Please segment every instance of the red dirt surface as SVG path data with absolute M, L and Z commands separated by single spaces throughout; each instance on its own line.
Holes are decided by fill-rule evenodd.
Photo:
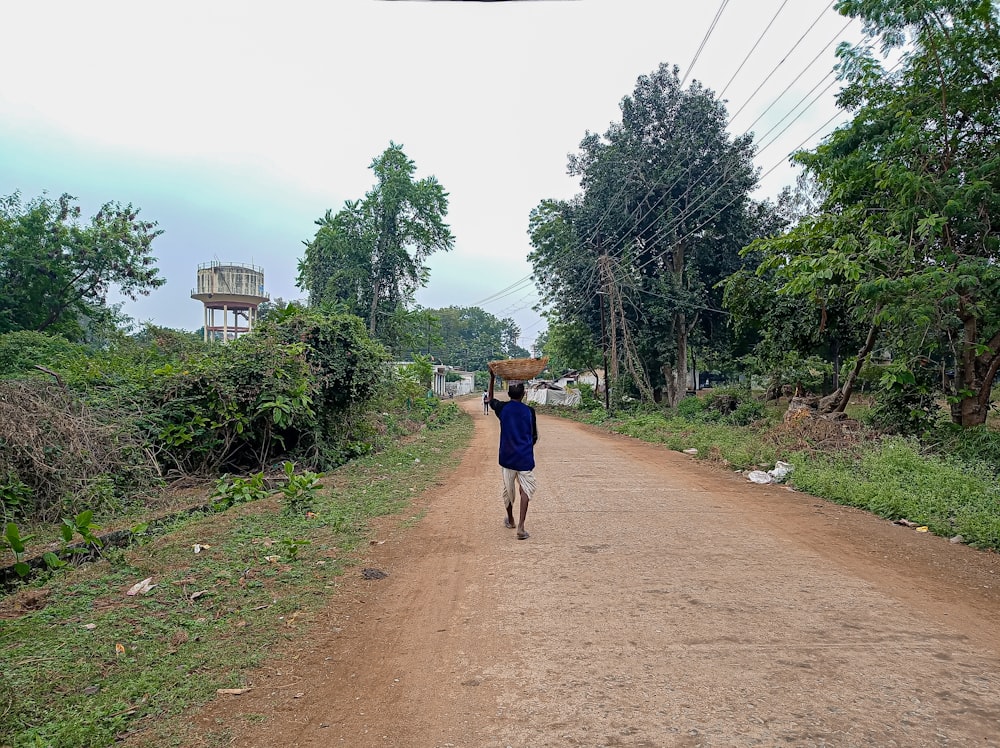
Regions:
M 744 477 L 672 452 L 560 419 L 540 417 L 537 451 L 539 489 L 529 511 L 526 542 L 503 527 L 496 456 L 499 424 L 472 399 L 462 404 L 477 419 L 474 441 L 443 486 L 418 499 L 411 512 L 382 522 L 365 566 L 388 572 L 386 579 L 368 580 L 353 570 L 322 614 L 296 621 L 297 634 L 267 666 L 249 676 L 250 692 L 221 697 L 192 718 L 191 745 L 481 747 L 594 746 L 1000 746 L 1000 558 L 777 486 L 753 486 Z M 404 520 L 423 509 L 427 514 L 411 528 Z

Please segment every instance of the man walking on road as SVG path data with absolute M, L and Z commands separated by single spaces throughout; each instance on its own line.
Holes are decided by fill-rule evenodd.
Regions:
M 524 527 L 529 501 L 535 490 L 536 482 L 533 472 L 535 465 L 533 448 L 538 436 L 535 410 L 521 402 L 526 391 L 523 383 L 510 383 L 508 387 L 509 401 L 499 401 L 494 396 L 495 374 L 491 371 L 488 392 L 489 407 L 493 409 L 500 422 L 501 427 L 499 453 L 499 463 L 502 469 L 503 495 L 506 510 L 505 527 L 516 528 L 518 540 L 528 539 L 529 535 Z M 513 503 L 517 492 L 520 496 L 519 517 L 515 526 L 513 514 Z

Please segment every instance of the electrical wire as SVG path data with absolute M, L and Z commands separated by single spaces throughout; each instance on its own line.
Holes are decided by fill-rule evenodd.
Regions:
M 756 50 L 789 1 L 790 0 L 784 0 L 764 30 L 759 36 L 751 49 L 744 58 L 730 79 L 719 93 L 717 97 L 721 100 L 730 86 L 742 70 L 746 63 Z
M 823 11 L 820 15 L 799 38 L 789 51 L 788 51 L 739 109 L 736 114 L 742 112 L 750 102 L 787 59 L 791 54 L 801 43 L 822 17 L 829 10 L 833 3 L 832 1 Z M 530 282 L 534 274 L 532 273 L 517 281 L 506 288 L 501 290 L 477 303 L 476 305 L 485 304 L 504 298 L 517 292 L 526 287 L 526 284 Z M 615 198 L 611 201 L 595 228 L 589 234 L 586 240 L 592 240 L 608 218 L 614 206 L 614 203 L 623 193 L 627 185 L 628 178 L 634 175 L 637 167 L 633 167 L 629 174 L 623 182 L 622 186 L 616 194 Z M 777 104 L 794 83 L 798 81 L 809 67 L 813 65 L 832 42 L 831 40 L 820 52 L 813 60 L 780 95 L 770 104 L 754 122 L 755 124 L 772 108 Z M 744 59 L 741 63 L 737 71 L 727 84 L 726 89 L 730 85 L 751 55 L 783 9 L 788 0 L 785 0 L 759 38 L 751 51 Z M 801 112 L 766 145 L 759 150 L 758 154 L 774 143 L 780 135 L 784 133 L 790 126 L 805 114 L 805 113 L 833 84 L 831 83 Z M 693 67 L 705 45 L 726 6 L 727 2 L 722 2 L 714 20 L 701 44 L 697 53 L 689 68 Z M 644 220 L 670 194 L 670 190 L 684 177 L 680 174 L 669 189 L 665 190 L 658 200 L 652 205 L 647 208 L 645 213 L 639 218 L 639 221 Z M 766 133 L 764 137 L 770 134 L 779 125 L 793 113 L 802 103 L 802 101 L 829 77 L 831 73 L 829 73 L 818 83 L 777 123 Z M 622 237 L 611 249 L 612 253 L 624 249 L 624 244 L 629 241 L 627 237 Z M 723 187 L 733 178 L 729 177 L 723 184 L 705 199 L 710 199 L 719 193 Z M 663 187 L 663 183 L 654 183 L 641 203 L 647 199 L 657 187 Z M 575 253 L 580 248 L 581 244 L 576 244 L 564 251 L 567 254 Z M 761 176 L 768 175 L 781 165 L 781 161 L 770 169 Z M 679 226 L 683 220 L 679 219 L 671 225 L 668 225 L 670 230 Z M 714 220 L 715 217 L 732 204 L 735 200 L 729 203 L 721 209 L 710 220 Z M 849 21 L 842 30 L 837 33 L 841 35 L 852 21 Z M 661 239 L 664 232 L 661 230 L 655 237 Z M 686 173 L 689 174 L 693 164 L 687 168 Z M 556 262 L 562 258 L 557 255 L 555 259 Z M 676 205 L 677 199 L 670 206 Z M 709 185 L 709 189 L 714 186 L 714 182 L 713 185 Z M 696 228 L 693 233 L 698 233 Z M 730 118 L 730 122 L 736 115 Z M 685 236 L 689 236 L 691 232 Z M 715 180 L 718 182 L 719 178 Z
M 688 66 L 680 85 L 682 89 L 689 75 L 693 69 L 708 41 L 716 27 L 721 16 L 728 4 L 729 0 L 722 0 L 718 10 L 698 48 L 691 62 Z

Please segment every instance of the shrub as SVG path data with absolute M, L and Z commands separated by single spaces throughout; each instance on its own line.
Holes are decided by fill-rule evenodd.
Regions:
M 676 405 L 676 411 L 678 415 L 688 421 L 696 421 L 700 419 L 706 408 L 705 401 L 698 397 L 693 396 L 684 398 Z
M 875 403 L 865 417 L 866 424 L 885 433 L 903 435 L 923 435 L 934 430 L 941 422 L 941 412 L 934 393 L 937 373 L 926 365 L 914 365 L 910 367 L 903 363 L 893 363 L 881 367 L 882 375 L 877 388 L 874 393 Z
M 116 508 L 135 499 L 138 492 L 151 488 L 158 483 L 156 467 L 145 448 L 140 435 L 132 429 L 129 414 L 111 409 L 90 408 L 71 391 L 51 383 L 35 380 L 12 380 L 0 383 L 0 473 L 3 478 L 4 513 L 46 521 L 53 521 L 66 511 L 76 513 L 86 508 Z
M 267 497 L 270 493 L 265 484 L 263 473 L 259 472 L 247 478 L 233 477 L 229 475 L 224 475 L 216 481 L 215 489 L 210 498 L 211 508 L 216 511 L 223 511 L 235 505 L 255 501 Z
M 35 366 L 40 365 L 58 369 L 69 359 L 82 355 L 85 350 L 83 346 L 71 342 L 59 335 L 52 335 L 31 331 L 19 331 L 0 335 L 0 377 L 22 376 L 33 371 Z
M 151 387 L 153 409 L 146 420 L 151 440 L 156 446 L 158 457 L 169 468 L 184 473 L 240 472 L 249 468 L 262 468 L 280 455 L 294 449 L 318 427 L 313 402 L 317 387 L 305 358 L 305 346 L 277 344 L 268 338 L 250 335 L 206 352 L 188 362 L 184 369 L 170 364 L 158 370 Z
M 587 383 L 583 383 L 577 382 L 575 386 L 579 391 L 581 396 L 581 408 L 590 411 L 604 411 L 604 402 L 598 396 L 593 386 Z

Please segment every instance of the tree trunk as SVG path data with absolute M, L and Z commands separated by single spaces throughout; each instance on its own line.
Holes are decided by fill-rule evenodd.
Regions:
M 678 394 L 678 382 L 677 384 L 678 374 L 677 370 L 671 363 L 666 363 L 661 366 L 661 370 L 664 376 L 665 382 L 663 389 L 663 394 L 665 395 L 668 407 L 676 407 L 681 398 Z
M 686 394 L 687 386 L 688 334 L 685 315 L 681 313 L 675 316 L 676 352 L 674 363 L 663 364 L 661 368 L 665 379 L 664 391 L 669 407 L 675 407 Z
M 859 352 L 854 366 L 849 373 L 841 387 L 819 401 L 819 413 L 844 412 L 848 404 L 858 377 L 863 366 L 874 346 L 877 339 L 878 326 L 873 324 L 870 328 L 865 342 Z
M 985 424 L 990 408 L 993 382 L 1000 368 L 1000 331 L 984 347 L 984 352 L 976 357 L 975 352 L 978 345 L 978 332 L 977 320 L 973 317 L 967 317 L 964 321 L 964 331 L 963 352 L 960 364 L 955 373 L 955 394 L 960 396 L 957 406 L 952 406 L 952 421 L 966 428 Z
M 676 312 L 674 316 L 673 324 L 676 337 L 676 352 L 673 364 L 665 364 L 662 368 L 665 379 L 665 392 L 669 407 L 675 407 L 686 394 L 688 350 L 688 329 L 686 316 L 685 312 Z M 673 284 L 679 290 L 684 282 L 685 248 L 682 242 L 673 246 L 671 255 L 672 259 L 671 271 Z

